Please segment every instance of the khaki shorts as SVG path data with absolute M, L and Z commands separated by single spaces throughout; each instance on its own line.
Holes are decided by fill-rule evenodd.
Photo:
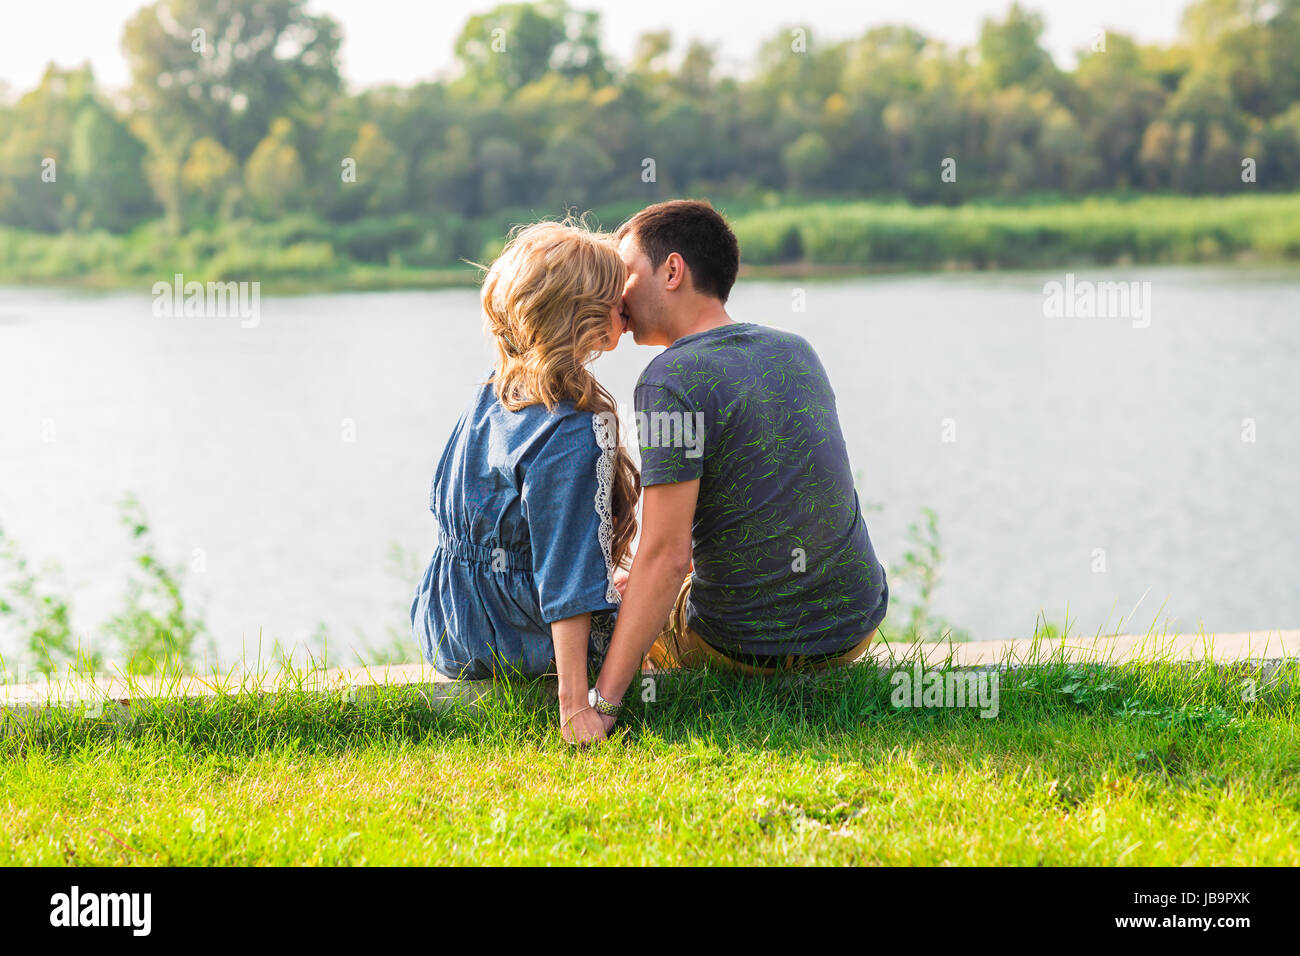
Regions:
M 645 668 L 666 669 L 681 667 L 698 667 L 707 662 L 710 666 L 722 667 L 754 675 L 771 675 L 777 673 L 777 668 L 752 665 L 728 657 L 709 644 L 696 632 L 686 625 L 686 606 L 692 580 L 689 574 L 684 582 L 664 628 L 656 639 L 644 661 Z M 865 654 L 877 631 L 873 631 L 839 657 L 809 661 L 798 655 L 789 655 L 783 664 L 786 669 L 819 669 L 850 664 Z

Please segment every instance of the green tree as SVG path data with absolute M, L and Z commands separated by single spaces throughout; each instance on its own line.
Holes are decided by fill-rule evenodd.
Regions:
M 667 59 L 672 47 L 672 36 L 669 30 L 645 32 L 638 37 L 629 69 L 634 74 L 639 74 L 651 79 L 667 80 L 669 74 Z
M 1106 185 L 1135 186 L 1140 178 L 1139 156 L 1145 131 L 1164 106 L 1167 96 L 1157 76 L 1145 66 L 1140 50 L 1132 39 L 1116 32 L 1106 36 L 1106 51 L 1088 52 L 1081 57 L 1076 77 L 1080 95 L 1076 118 L 1083 130 L 1084 148 L 1094 156 L 1099 165 L 1099 182 Z
M 472 89 L 514 90 L 539 80 L 550 71 L 569 78 L 584 76 L 596 83 L 606 82 L 610 76 L 599 42 L 599 13 L 574 11 L 564 0 L 543 0 L 537 3 L 511 3 L 499 5 L 488 12 L 470 18 L 455 41 L 455 54 Z
M 1229 81 L 1220 73 L 1199 71 L 1187 75 L 1161 115 L 1146 129 L 1139 158 L 1150 184 L 1191 193 L 1225 191 L 1240 184 L 1240 160 L 1245 153 L 1248 123 L 1234 101 Z
M 832 168 L 834 159 L 831 149 L 824 136 L 814 131 L 807 131 L 782 151 L 782 160 L 792 185 L 800 190 L 816 189 L 823 185 L 823 179 Z
M 392 142 L 387 139 L 375 122 L 362 123 L 347 158 L 355 162 L 355 182 L 347 182 L 340 174 L 343 190 L 355 190 L 355 202 L 365 214 L 380 214 L 393 212 L 402 208 L 406 184 L 405 160 Z
M 1247 154 L 1257 159 L 1257 181 L 1262 189 L 1279 189 L 1293 187 L 1300 182 L 1300 103 L 1296 103 L 1287 112 L 1272 118 L 1258 130 L 1251 140 Z
M 158 0 L 137 12 L 126 24 L 122 42 L 133 77 L 132 96 L 138 110 L 147 114 L 162 133 L 187 137 L 187 142 L 206 136 L 214 139 L 242 161 L 249 156 L 277 117 L 300 119 L 325 106 L 341 89 L 337 61 L 342 32 L 334 19 L 306 12 L 307 0 Z
M 337 61 L 342 33 L 332 18 L 306 13 L 306 0 L 158 0 L 137 12 L 125 25 L 122 44 L 132 73 L 131 95 L 137 118 L 135 132 L 149 147 L 148 177 L 174 231 L 184 228 L 184 167 L 194 141 L 210 137 L 241 161 L 248 159 L 276 118 L 289 117 L 309 126 L 341 90 Z
M 1262 118 L 1269 118 L 1285 111 L 1300 99 L 1300 0 L 1199 0 L 1185 9 L 1182 28 L 1195 68 L 1202 72 L 1217 72 L 1226 78 L 1235 102 L 1245 113 Z
M 477 156 L 472 138 L 464 128 L 455 126 L 446 131 L 443 147 L 427 150 L 419 162 L 415 179 L 415 194 L 423 197 L 432 208 L 447 212 L 466 214 L 476 210 L 478 171 Z
M 245 167 L 245 186 L 254 210 L 259 217 L 269 219 L 281 216 L 300 207 L 304 196 L 304 169 L 297 150 L 292 143 L 292 124 L 288 119 L 282 118 L 275 121 L 268 136 L 257 146 Z
M 181 181 L 192 209 L 197 215 L 212 215 L 228 207 L 233 191 L 239 184 L 240 170 L 237 159 L 217 141 L 208 136 L 195 142 L 181 171 Z
M 554 207 L 576 206 L 581 209 L 591 206 L 601 193 L 601 188 L 616 169 L 614 162 L 597 138 L 590 133 L 575 130 L 566 132 L 558 132 L 550 141 L 537 161 L 537 165 L 549 185 L 546 194 L 547 202 Z
M 9 113 L 10 127 L 0 143 L 0 222 L 49 233 L 77 225 L 80 196 L 70 159 L 74 143 L 76 123 L 83 110 L 96 106 L 94 78 L 89 66 L 72 70 L 62 70 L 50 64 L 38 87 L 20 98 Z
M 1018 3 L 1013 3 L 1002 22 L 987 18 L 982 24 L 978 44 L 980 66 L 991 86 L 998 89 L 1018 85 L 1033 88 L 1051 84 L 1056 78 L 1058 71 L 1050 55 L 1040 44 L 1044 23 L 1042 16 L 1027 10 Z
M 84 229 L 101 228 L 116 232 L 125 232 L 152 215 L 157 208 L 144 171 L 146 148 L 102 103 L 93 100 L 81 108 L 73 125 L 68 167 L 73 177 L 77 196 L 78 226 Z
M 524 173 L 527 169 L 527 163 L 522 150 L 516 142 L 504 136 L 492 136 L 484 140 L 480 146 L 478 166 L 481 174 L 480 203 L 484 209 L 498 209 L 512 205 L 524 199 L 519 187 Z

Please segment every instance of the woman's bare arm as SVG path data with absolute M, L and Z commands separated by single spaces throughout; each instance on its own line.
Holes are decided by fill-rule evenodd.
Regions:
M 566 741 L 582 744 L 606 739 L 604 725 L 596 711 L 590 707 L 588 699 L 588 646 L 591 622 L 590 612 L 551 623 L 551 630 L 558 676 L 560 717 L 563 737 Z

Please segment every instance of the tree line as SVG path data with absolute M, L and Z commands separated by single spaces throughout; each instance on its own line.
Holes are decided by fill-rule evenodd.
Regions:
M 348 93 L 338 69 L 343 34 L 336 20 L 306 10 L 306 0 L 160 0 L 139 10 L 125 25 L 122 42 L 133 80 L 125 92 L 105 91 L 88 68 L 48 68 L 38 88 L 0 103 L 0 225 L 48 233 L 99 230 L 120 233 L 157 219 L 178 234 L 233 220 L 276 222 L 295 215 L 352 227 L 362 248 L 366 230 L 410 229 L 407 246 L 444 241 L 414 225 L 422 220 L 479 219 L 518 210 L 581 208 L 691 194 L 734 197 L 887 198 L 922 204 L 1139 191 L 1205 194 L 1300 187 L 1300 0 L 1197 0 L 1186 8 L 1177 43 L 1145 46 L 1115 31 L 1080 38 L 1078 67 L 1063 70 L 1042 47 L 1043 17 L 1019 4 L 983 23 L 975 46 L 955 49 L 906 26 L 874 26 L 849 39 L 825 42 L 794 22 L 772 33 L 741 76 L 720 70 L 714 47 L 661 32 L 642 35 L 629 61 L 620 64 L 601 45 L 599 15 L 556 0 L 501 5 L 468 20 L 454 41 L 456 71 L 448 78 Z

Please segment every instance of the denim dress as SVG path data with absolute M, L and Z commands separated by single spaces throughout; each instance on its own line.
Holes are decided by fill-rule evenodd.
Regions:
M 536 675 L 548 671 L 554 657 L 550 623 L 588 612 L 594 614 L 587 664 L 598 669 L 607 649 L 620 597 L 612 583 L 612 490 L 616 443 L 604 417 L 574 409 L 572 402 L 559 403 L 553 413 L 540 404 L 510 412 L 497 400 L 491 381 L 481 385 L 454 429 L 440 459 L 431 488 L 430 507 L 439 527 L 438 542 L 411 606 L 412 629 L 425 659 L 446 677 L 484 679 L 504 670 Z

